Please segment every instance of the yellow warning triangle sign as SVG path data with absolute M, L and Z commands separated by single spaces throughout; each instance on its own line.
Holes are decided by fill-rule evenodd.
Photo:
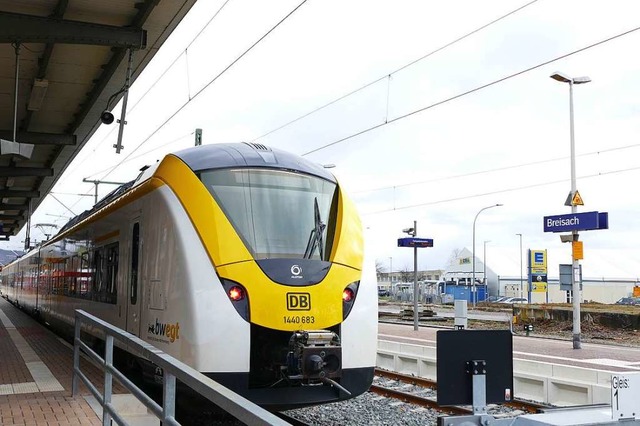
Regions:
M 577 206 L 578 205 L 583 206 L 584 204 L 583 200 L 581 196 L 577 190 L 576 191 L 573 195 L 571 202 L 572 207 L 573 206 Z

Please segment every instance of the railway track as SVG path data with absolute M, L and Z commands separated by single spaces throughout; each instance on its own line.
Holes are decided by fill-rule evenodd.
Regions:
M 293 426 L 310 426 L 310 423 L 307 423 L 301 420 L 291 416 L 283 412 L 275 412 L 274 414 L 278 417 L 286 421 Z
M 454 415 L 468 415 L 473 414 L 472 409 L 462 406 L 452 406 L 442 407 L 438 405 L 435 397 L 435 393 L 431 396 L 424 396 L 411 392 L 405 392 L 401 390 L 384 386 L 373 384 L 370 389 L 371 391 L 384 396 L 398 399 L 421 406 L 435 409 L 444 413 Z M 428 379 L 412 376 L 402 374 L 385 370 L 376 369 L 374 374 L 384 378 L 429 389 L 435 390 L 438 387 L 436 382 Z M 513 410 L 518 410 L 527 413 L 537 413 L 549 408 L 549 406 L 523 400 L 516 400 L 501 404 Z

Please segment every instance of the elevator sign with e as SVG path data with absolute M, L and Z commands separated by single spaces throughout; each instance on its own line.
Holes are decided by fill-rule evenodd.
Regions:
M 548 288 L 547 271 L 547 250 L 529 250 L 529 269 L 528 280 L 531 292 L 547 292 Z

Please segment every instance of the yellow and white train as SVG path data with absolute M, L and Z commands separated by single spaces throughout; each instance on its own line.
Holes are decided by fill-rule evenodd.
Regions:
M 286 152 L 254 143 L 203 145 L 171 154 L 101 200 L 95 207 L 70 221 L 56 236 L 2 269 L 2 295 L 60 331 L 70 331 L 75 309 L 83 309 L 139 337 L 266 408 L 279 409 L 337 401 L 362 394 L 372 382 L 376 356 L 377 306 L 375 267 L 365 265 L 361 224 L 355 209 L 332 174 L 320 166 Z

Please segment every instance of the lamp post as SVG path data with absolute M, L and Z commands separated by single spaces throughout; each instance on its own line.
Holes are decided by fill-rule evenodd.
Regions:
M 489 242 L 491 242 L 491 240 L 485 240 L 483 243 L 484 246 L 483 251 L 483 281 L 485 285 L 487 285 L 486 272 L 486 244 Z
M 476 221 L 480 213 L 485 210 L 495 207 L 502 206 L 502 204 L 496 204 L 494 205 L 488 206 L 481 209 L 476 215 L 473 222 L 473 243 L 472 247 L 473 251 L 472 260 L 472 289 L 473 307 L 475 308 L 477 296 L 476 298 L 476 292 L 475 269 L 475 231 Z
M 389 277 L 390 285 L 390 289 L 391 291 L 392 279 L 392 257 L 389 257 L 390 261 Z
M 519 287 L 520 291 L 520 298 L 523 298 L 523 274 L 522 270 L 523 262 L 522 258 L 523 254 L 522 249 L 522 234 L 520 233 L 515 234 L 519 236 L 520 244 L 520 283 Z
M 571 183 L 571 188 L 570 199 L 572 200 L 577 190 L 576 180 L 575 159 L 574 122 L 573 103 L 573 84 L 586 84 L 592 80 L 588 77 L 584 76 L 582 77 L 572 78 L 558 72 L 549 76 L 553 79 L 560 82 L 569 84 L 570 135 Z M 581 349 L 580 300 L 580 289 L 579 282 L 575 279 L 579 269 L 579 262 L 572 253 L 572 272 L 571 276 L 572 290 L 573 320 L 573 349 Z M 572 230 L 573 242 L 578 241 L 579 236 L 577 230 Z M 571 201 L 571 213 L 577 213 L 577 206 Z

